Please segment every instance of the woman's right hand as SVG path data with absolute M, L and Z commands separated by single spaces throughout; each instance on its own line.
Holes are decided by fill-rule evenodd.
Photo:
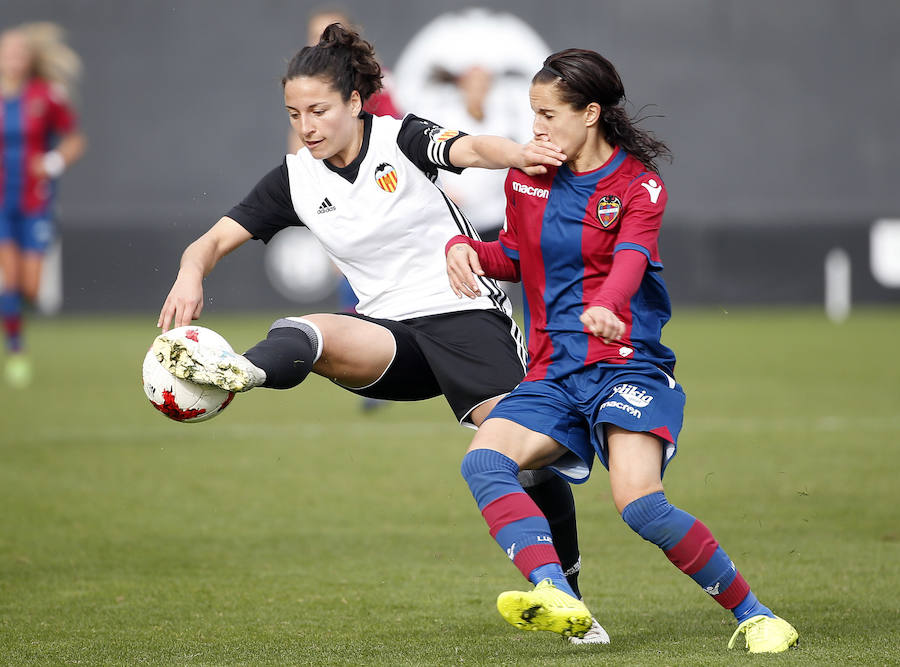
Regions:
M 473 299 L 482 295 L 475 275 L 484 276 L 476 251 L 466 243 L 457 243 L 450 247 L 446 255 L 448 276 L 451 288 L 458 298 L 466 297 Z
M 164 333 L 170 329 L 169 324 L 174 320 L 173 329 L 190 324 L 192 320 L 198 319 L 203 308 L 203 296 L 202 277 L 179 274 L 167 297 L 161 310 L 157 325 Z
M 220 219 L 210 230 L 188 246 L 182 256 L 179 273 L 161 310 L 157 325 L 164 333 L 170 329 L 169 324 L 174 320 L 174 327 L 186 326 L 199 317 L 203 308 L 203 279 L 212 269 L 221 258 L 251 238 L 251 234 L 235 220 L 225 216 Z

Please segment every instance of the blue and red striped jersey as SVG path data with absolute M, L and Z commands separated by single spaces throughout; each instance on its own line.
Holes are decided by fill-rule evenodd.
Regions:
M 34 78 L 29 81 L 19 96 L 0 99 L 0 153 L 2 157 L 0 164 L 0 206 L 7 208 L 16 208 L 25 214 L 43 213 L 49 202 L 52 194 L 51 184 L 46 179 L 36 177 L 30 166 L 32 162 L 51 149 L 57 136 L 67 133 L 75 129 L 75 115 L 60 93 L 46 81 Z
M 600 362 L 624 364 L 632 360 L 650 362 L 673 372 L 675 354 L 660 342 L 662 328 L 672 315 L 668 293 L 659 272 L 662 268 L 658 248 L 658 233 L 668 197 L 660 175 L 649 171 L 636 159 L 617 147 L 607 162 L 598 169 L 582 173 L 574 172 L 565 165 L 538 176 L 529 176 L 518 170 L 510 170 L 506 183 L 507 204 L 506 223 L 499 240 L 506 255 L 519 263 L 522 279 L 529 362 L 526 380 L 561 378 L 588 365 Z M 622 340 L 608 343 L 588 333 L 578 317 L 592 305 L 611 268 L 614 254 L 623 249 L 637 250 L 647 257 L 648 265 L 638 289 L 623 312 L 616 313 L 627 326 Z

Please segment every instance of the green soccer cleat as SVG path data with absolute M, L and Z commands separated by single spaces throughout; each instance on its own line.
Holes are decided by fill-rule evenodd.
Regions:
M 28 386 L 32 380 L 32 369 L 29 359 L 23 354 L 17 353 L 11 355 L 6 362 L 5 373 L 5 379 L 10 386 L 15 389 L 22 389 Z
M 593 620 L 591 613 L 583 602 L 556 588 L 550 579 L 545 579 L 537 584 L 533 590 L 524 592 L 512 591 L 501 593 L 497 601 L 497 609 L 507 622 L 521 629 L 534 631 L 541 630 L 553 632 L 568 637 L 583 637 L 592 626 Z
M 774 618 L 763 615 L 756 615 L 739 624 L 728 643 L 728 649 L 732 649 L 735 645 L 738 635 L 744 634 L 747 649 L 749 653 L 778 653 L 783 652 L 798 642 L 799 635 L 796 629 L 789 623 L 779 617 Z
M 175 377 L 193 382 L 197 384 L 215 386 L 228 391 L 241 392 L 246 391 L 262 384 L 266 378 L 265 372 L 255 366 L 245 357 L 229 350 L 204 346 L 184 336 L 170 336 L 162 333 L 154 340 L 151 349 L 162 366 Z

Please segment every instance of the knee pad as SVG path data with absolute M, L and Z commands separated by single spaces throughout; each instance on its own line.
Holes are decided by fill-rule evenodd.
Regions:
M 270 327 L 269 332 L 282 328 L 291 328 L 300 331 L 307 337 L 314 352 L 313 364 L 320 359 L 324 345 L 324 339 L 321 331 L 315 323 L 307 319 L 300 317 L 287 317 L 276 320 Z

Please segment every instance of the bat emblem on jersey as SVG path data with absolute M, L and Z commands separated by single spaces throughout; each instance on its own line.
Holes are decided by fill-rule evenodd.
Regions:
M 377 184 L 383 190 L 390 193 L 396 190 L 398 183 L 398 178 L 397 173 L 394 167 L 388 163 L 381 163 L 376 168 L 374 176 Z
M 619 198 L 613 195 L 605 195 L 598 202 L 596 214 L 599 221 L 604 228 L 609 228 L 618 218 L 621 207 L 621 202 Z

